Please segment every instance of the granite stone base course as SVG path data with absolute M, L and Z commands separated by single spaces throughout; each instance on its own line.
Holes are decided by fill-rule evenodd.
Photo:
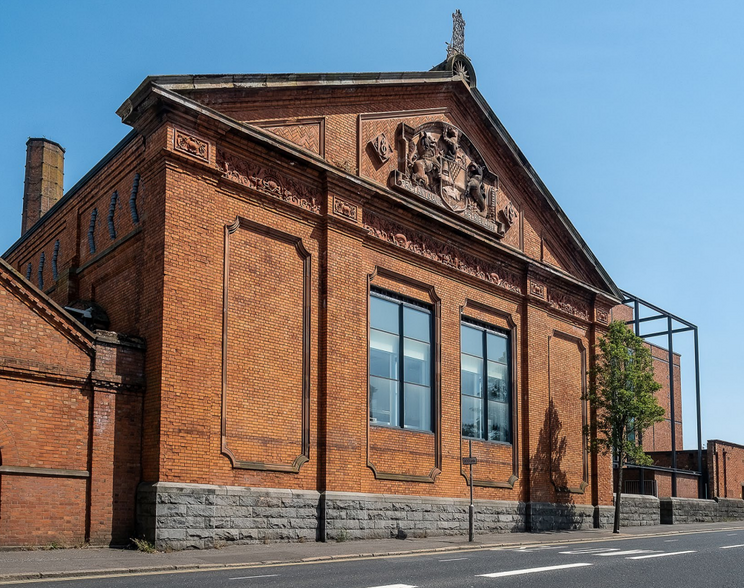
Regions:
M 744 499 L 717 498 L 719 513 L 719 519 L 721 522 L 732 521 L 740 521 L 744 520 Z
M 337 492 L 323 492 L 160 482 L 140 484 L 137 499 L 138 536 L 146 539 L 160 549 L 207 548 L 229 543 L 242 543 L 331 540 L 340 541 L 358 539 L 419 537 L 468 534 L 469 500 L 461 499 Z M 612 525 L 612 508 L 561 504 L 475 500 L 475 533 L 499 533 L 593 528 Z
M 469 525 L 469 500 L 460 499 L 336 492 L 325 492 L 325 535 L 328 540 L 419 537 L 467 534 Z M 506 501 L 485 501 L 475 500 L 474 504 L 475 510 L 474 528 L 477 533 L 517 532 L 526 530 L 526 503 Z
M 660 500 L 654 496 L 633 494 L 621 494 L 620 515 L 620 527 L 645 526 L 660 525 Z M 614 521 L 614 511 L 611 519 Z
M 677 524 L 707 522 L 715 522 L 738 521 L 744 520 L 744 500 L 719 498 L 711 500 L 705 499 L 675 498 L 660 498 L 660 515 L 662 524 Z
M 173 549 L 206 548 L 228 543 L 250 543 L 280 541 L 316 541 L 318 532 L 320 492 L 306 491 L 159 482 L 139 485 L 137 499 L 137 523 L 138 535 L 153 543 L 158 549 L 169 548 Z
M 596 513 L 597 507 L 589 505 L 561 504 L 532 502 L 527 504 L 527 526 L 533 532 L 540 532 L 554 530 L 579 530 L 595 528 L 598 517 Z

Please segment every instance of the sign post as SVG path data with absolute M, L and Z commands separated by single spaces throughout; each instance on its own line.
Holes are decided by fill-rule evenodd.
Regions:
M 469 467 L 470 504 L 469 505 L 469 542 L 474 542 L 474 515 L 473 492 L 473 475 L 472 466 L 477 463 L 477 458 L 472 457 L 472 440 L 469 440 L 469 456 L 462 459 L 463 465 L 468 465 Z

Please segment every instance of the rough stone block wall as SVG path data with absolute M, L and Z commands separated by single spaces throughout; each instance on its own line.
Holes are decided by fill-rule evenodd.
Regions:
M 614 521 L 614 507 L 610 506 L 599 506 L 595 508 L 595 528 L 605 529 L 613 527 Z
M 325 505 L 326 538 L 330 540 L 419 537 L 468 534 L 469 500 L 410 496 L 380 495 L 359 493 L 325 492 Z M 476 500 L 474 526 L 476 533 L 516 532 L 525 530 L 526 512 L 525 504 L 520 502 Z
M 588 505 L 560 504 L 548 503 L 533 503 L 527 504 L 528 520 L 528 527 L 533 532 L 540 532 L 558 530 L 572 530 L 589 529 L 595 527 L 595 507 Z
M 652 496 L 628 494 L 621 495 L 621 512 L 620 523 L 621 527 L 641 526 L 660 525 L 660 520 L 659 499 Z
M 661 498 L 660 502 L 661 524 L 678 524 L 708 522 L 717 522 L 739 520 L 744 520 L 744 500 L 732 499 L 722 499 L 712 500 L 681 498 Z
M 380 495 L 363 493 L 327 492 L 169 483 L 142 483 L 138 489 L 137 510 L 138 536 L 146 538 L 160 548 L 206 548 L 228 543 L 251 543 L 271 541 L 343 540 L 420 537 L 467 534 L 469 500 L 418 496 Z M 558 530 L 573 530 L 612 526 L 612 507 L 483 500 L 475 500 L 475 533 L 540 532 Z M 656 519 L 658 524 L 658 501 L 656 501 Z
M 719 518 L 718 502 L 711 500 L 666 497 L 660 499 L 660 508 L 661 524 L 668 524 L 693 523 L 704 522 L 717 522 Z
M 740 499 L 730 499 L 721 498 L 717 499 L 719 515 L 719 521 L 739 521 L 744 520 L 744 500 Z
M 137 523 L 138 535 L 154 543 L 156 547 L 178 549 L 215 547 L 229 543 L 255 543 L 269 541 L 315 541 L 317 537 L 319 499 L 319 492 L 282 489 L 251 488 L 159 482 L 139 485 L 137 496 Z

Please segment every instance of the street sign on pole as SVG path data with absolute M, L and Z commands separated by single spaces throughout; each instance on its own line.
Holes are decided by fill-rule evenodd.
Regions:
M 464 457 L 462 460 L 463 465 L 473 465 L 477 464 L 477 458 L 475 457 Z

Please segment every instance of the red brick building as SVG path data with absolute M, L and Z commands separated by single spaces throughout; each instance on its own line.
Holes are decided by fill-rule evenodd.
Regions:
M 135 493 L 140 475 L 140 446 L 142 411 L 144 348 L 141 341 L 101 330 L 92 333 L 0 259 L 0 435 L 0 545 L 47 544 L 73 545 L 85 542 L 124 544 L 135 530 L 133 515 Z
M 582 398 L 597 339 L 605 330 L 619 291 L 477 90 L 473 68 L 465 55 L 454 53 L 433 71 L 413 73 L 148 77 L 117 111 L 133 131 L 60 200 L 27 197 L 23 236 L 5 253 L 5 293 L 22 289 L 41 306 L 24 306 L 31 322 L 48 311 L 64 329 L 48 325 L 49 338 L 31 332 L 10 313 L 4 313 L 0 329 L 21 328 L 2 349 L 3 357 L 21 357 L 26 349 L 58 362 L 44 368 L 40 391 L 16 392 L 31 376 L 1 375 L 0 545 L 48 540 L 60 516 L 47 490 L 57 487 L 75 507 L 65 512 L 69 540 L 118 541 L 134 533 L 136 495 L 137 531 L 162 546 L 209 546 L 217 542 L 456 533 L 467 530 L 468 471 L 460 462 L 472 447 L 478 529 L 491 530 L 594 527 L 611 518 L 612 476 L 610 458 L 590 456 L 581 431 L 593 418 Z M 145 341 L 144 387 L 101 392 L 117 430 L 99 444 L 98 372 L 129 378 L 138 371 L 107 351 L 141 353 Z M 117 344 L 76 324 L 61 307 L 98 310 Z M 37 534 L 25 534 L 18 520 L 23 482 L 45 495 L 24 511 L 42 522 Z M 71 477 L 25 477 L 7 468 L 57 468 L 78 473 Z M 55 368 L 78 382 L 59 389 L 53 384 Z M 43 409 L 78 424 L 62 429 Z M 47 435 L 28 426 L 33 420 L 52 429 Z M 6 399 L 26 405 L 12 410 Z
M 721 498 L 744 499 L 744 446 L 729 442 L 717 440 L 709 440 L 707 444 L 707 455 L 709 484 L 711 488 L 711 495 Z

